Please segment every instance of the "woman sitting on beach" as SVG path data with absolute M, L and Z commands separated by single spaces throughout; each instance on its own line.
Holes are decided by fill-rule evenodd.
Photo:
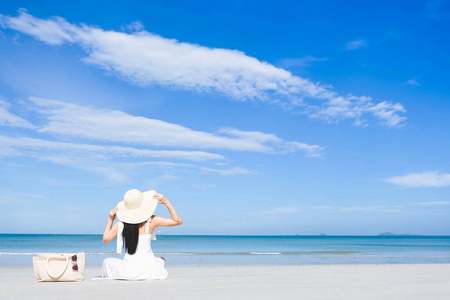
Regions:
M 109 219 L 103 235 L 103 243 L 108 243 L 117 237 L 117 252 L 122 254 L 123 242 L 124 239 L 126 252 L 123 260 L 115 258 L 108 258 L 103 261 L 102 278 L 129 280 L 166 279 L 168 275 L 165 265 L 166 262 L 164 258 L 156 258 L 153 253 L 151 247 L 151 240 L 155 240 L 155 227 L 160 226 L 167 227 L 181 225 L 182 221 L 177 213 L 171 204 L 164 195 L 157 193 L 153 190 L 142 193 L 138 190 L 134 189 L 126 192 L 124 196 L 124 201 L 118 203 L 117 207 L 112 210 L 109 215 Z M 155 210 L 158 203 L 166 205 L 172 218 L 168 219 L 152 215 Z M 116 216 L 121 221 L 112 225 Z

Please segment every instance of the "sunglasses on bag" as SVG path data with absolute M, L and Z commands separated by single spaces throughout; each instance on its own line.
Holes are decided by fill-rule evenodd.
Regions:
M 72 268 L 74 271 L 78 271 L 77 256 L 76 254 L 71 257 L 71 261 L 73 265 Z

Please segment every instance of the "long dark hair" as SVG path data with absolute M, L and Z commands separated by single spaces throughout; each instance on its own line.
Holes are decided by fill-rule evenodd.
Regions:
M 137 247 L 139 235 L 139 230 L 140 224 L 131 224 L 123 222 L 124 226 L 123 230 L 122 235 L 125 241 L 125 248 L 127 253 L 131 255 L 135 253 Z

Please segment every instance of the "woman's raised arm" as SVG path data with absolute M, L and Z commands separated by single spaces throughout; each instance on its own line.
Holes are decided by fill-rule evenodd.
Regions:
M 173 219 L 169 219 L 156 216 L 153 218 L 151 223 L 153 227 L 158 226 L 168 227 L 181 225 L 183 222 L 174 208 L 170 202 L 164 195 L 156 193 L 154 196 L 154 198 L 158 199 L 158 203 L 166 205 L 172 218 Z
M 110 211 L 109 215 L 109 219 L 104 232 L 103 237 L 103 243 L 107 244 L 115 238 L 116 238 L 118 229 L 118 223 L 116 223 L 113 227 L 112 225 L 116 216 L 116 214 L 118 210 L 118 208 L 114 208 L 114 209 Z

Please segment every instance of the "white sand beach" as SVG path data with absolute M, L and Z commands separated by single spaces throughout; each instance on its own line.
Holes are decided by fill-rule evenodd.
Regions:
M 137 282 L 127 281 L 91 280 L 102 273 L 100 266 L 86 266 L 84 281 L 71 283 L 35 283 L 32 266 L 0 266 L 0 299 L 126 299 L 131 295 L 136 299 L 337 299 L 450 299 L 450 264 L 397 264 L 395 265 L 305 265 L 295 266 L 229 265 L 223 266 L 213 265 L 205 266 L 201 265 L 177 266 L 168 267 L 169 277 L 166 281 L 145 281 Z

